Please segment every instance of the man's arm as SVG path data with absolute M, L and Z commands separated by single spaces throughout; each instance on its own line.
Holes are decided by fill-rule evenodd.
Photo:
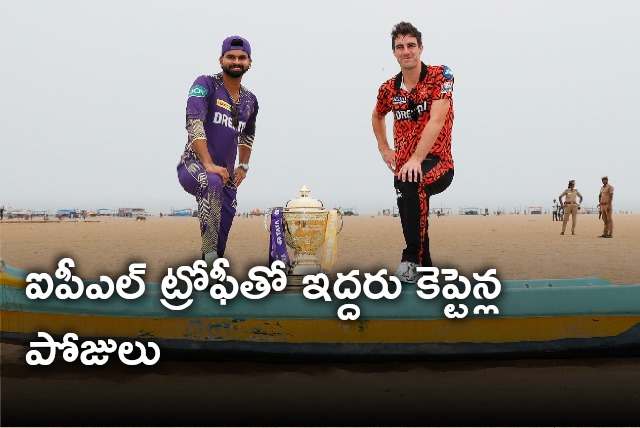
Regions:
M 227 183 L 229 179 L 229 173 L 227 169 L 221 166 L 215 165 L 211 157 L 207 147 L 207 139 L 197 139 L 192 142 L 192 147 L 201 162 L 207 173 L 212 173 L 220 175 L 223 181 L 223 185 Z
M 426 158 L 436 141 L 443 127 L 451 105 L 450 98 L 436 100 L 432 103 L 429 120 L 426 124 L 414 153 L 401 169 L 398 174 L 398 178 L 405 182 L 406 180 L 419 182 L 422 178 L 421 162 Z
M 580 204 L 582 204 L 583 200 L 583 197 L 579 191 L 576 191 L 577 196 L 580 198 L 579 203 Z
M 252 150 L 250 146 L 243 144 L 238 144 L 238 164 L 249 164 L 251 153 Z M 235 168 L 234 173 L 235 177 L 234 184 L 237 188 L 243 181 L 247 175 L 247 170 L 239 166 Z
M 395 172 L 395 151 L 389 147 L 387 139 L 385 117 L 380 115 L 374 110 L 372 117 L 372 128 L 378 144 L 378 149 L 382 157 L 384 162 L 392 172 Z

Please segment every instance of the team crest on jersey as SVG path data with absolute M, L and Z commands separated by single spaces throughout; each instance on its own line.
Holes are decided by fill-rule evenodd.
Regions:
M 195 97 L 206 97 L 207 93 L 208 93 L 207 89 L 202 86 L 198 85 L 194 85 L 190 90 L 188 96 L 190 97 L 194 96 Z
M 393 99 L 392 103 L 395 104 L 402 104 L 406 103 L 406 97 L 397 95 L 393 97 Z
M 231 111 L 231 105 L 227 102 L 223 100 L 219 99 L 216 100 L 216 105 L 225 109 L 228 111 Z
M 452 71 L 448 66 L 444 66 L 442 71 L 443 75 L 446 79 L 450 79 L 453 78 L 453 75 Z
M 441 87 L 441 93 L 447 93 L 451 91 L 452 89 L 452 82 L 445 82 Z

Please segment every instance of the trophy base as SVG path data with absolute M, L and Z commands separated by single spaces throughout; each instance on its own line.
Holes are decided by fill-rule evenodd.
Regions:
M 303 276 L 307 275 L 314 275 L 323 272 L 321 268 L 318 264 L 314 263 L 305 264 L 297 263 L 299 264 L 294 264 L 292 268 L 290 274 L 292 275 L 305 277 Z
M 304 275 L 294 275 L 290 274 L 288 275 L 287 276 L 287 287 L 302 287 L 303 283 Z

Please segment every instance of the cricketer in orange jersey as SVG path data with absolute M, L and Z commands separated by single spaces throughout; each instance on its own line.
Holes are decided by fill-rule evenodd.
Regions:
M 392 29 L 392 49 L 401 69 L 399 73 L 381 85 L 372 117 L 372 125 L 382 159 L 394 174 L 394 184 L 406 247 L 403 251 L 400 265 L 394 275 L 405 282 L 416 282 L 418 278 L 417 266 L 432 266 L 429 247 L 428 226 L 429 197 L 445 190 L 451 184 L 454 174 L 453 161 L 451 153 L 451 134 L 454 116 L 452 99 L 454 78 L 450 68 L 442 65 L 434 66 L 424 64 L 420 58 L 423 51 L 422 35 L 411 23 L 401 22 Z M 384 116 L 390 112 L 394 113 L 394 149 L 389 147 Z

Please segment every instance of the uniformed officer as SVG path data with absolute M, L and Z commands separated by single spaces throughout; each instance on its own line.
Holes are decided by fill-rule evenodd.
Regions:
M 567 189 L 563 191 L 559 197 L 559 201 L 563 208 L 564 214 L 561 235 L 564 235 L 569 216 L 571 215 L 572 219 L 572 235 L 575 235 L 575 229 L 577 221 L 577 214 L 579 207 L 583 200 L 583 197 L 577 189 L 575 189 L 575 180 L 570 180 Z M 565 197 L 565 201 L 563 203 L 563 197 Z M 579 202 L 575 201 L 579 197 Z
M 612 238 L 613 227 L 612 214 L 612 202 L 614 190 L 614 187 L 608 184 L 608 176 L 604 176 L 601 178 L 603 185 L 600 190 L 599 197 L 599 203 L 598 207 L 600 210 L 602 219 L 604 223 L 604 229 L 601 237 L 608 238 Z

